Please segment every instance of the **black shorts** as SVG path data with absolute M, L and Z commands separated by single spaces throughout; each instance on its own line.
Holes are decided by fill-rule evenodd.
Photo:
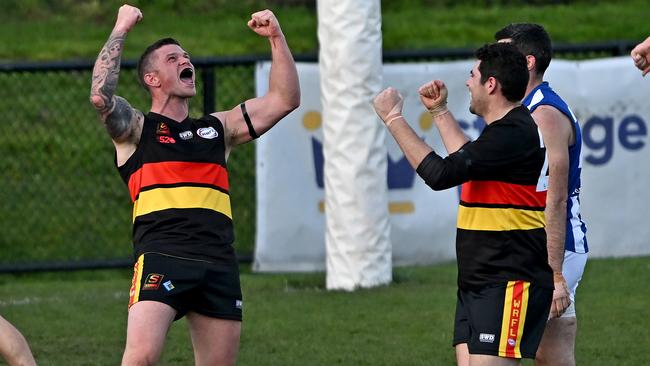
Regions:
M 512 358 L 534 358 L 547 321 L 553 293 L 552 289 L 543 288 L 524 281 L 511 281 L 502 284 L 470 291 L 458 289 L 453 345 L 467 343 L 470 354 L 481 354 Z
M 232 266 L 218 265 L 210 262 L 177 257 L 155 253 L 146 253 L 139 256 L 134 266 L 134 273 L 130 295 L 129 308 L 139 301 L 155 301 L 164 303 L 174 308 L 177 312 L 175 320 L 180 318 L 190 311 L 216 318 L 242 321 L 242 297 L 239 276 L 239 272 L 236 262 Z

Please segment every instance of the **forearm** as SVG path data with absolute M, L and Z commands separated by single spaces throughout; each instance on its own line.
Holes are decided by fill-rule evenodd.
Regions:
M 432 118 L 440 134 L 448 154 L 450 154 L 457 151 L 469 141 L 468 137 L 464 134 L 452 113 L 449 110 L 448 112 Z
M 556 197 L 550 194 L 547 198 L 547 205 L 545 210 L 546 226 L 548 261 L 551 268 L 555 274 L 561 274 L 564 259 L 566 230 L 566 198 Z
M 269 37 L 269 41 L 271 46 L 272 60 L 269 82 L 269 94 L 278 100 L 286 108 L 288 112 L 298 107 L 300 103 L 300 89 L 298 75 L 295 63 L 285 38 L 281 33 L 279 36 Z
M 393 136 L 402 151 L 412 167 L 416 170 L 422 161 L 433 149 L 424 142 L 415 132 L 402 116 L 391 121 L 387 126 L 389 131 Z
M 115 103 L 114 95 L 117 87 L 120 68 L 120 64 L 123 46 L 127 33 L 118 29 L 114 29 L 107 41 L 101 50 L 93 68 L 92 82 L 90 96 L 91 102 L 102 118 L 104 120 L 109 113 L 113 110 Z

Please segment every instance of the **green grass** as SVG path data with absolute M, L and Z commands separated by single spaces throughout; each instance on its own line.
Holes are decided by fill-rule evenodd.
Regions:
M 242 277 L 245 306 L 239 365 L 453 365 L 454 353 L 450 346 L 455 302 L 455 263 L 434 266 L 397 268 L 394 272 L 394 283 L 388 286 L 348 293 L 324 290 L 324 274 L 254 274 L 244 270 Z M 114 365 L 119 363 L 125 338 L 126 310 L 131 272 L 124 270 L 0 276 L 0 313 L 16 325 L 27 338 L 40 365 Z M 579 365 L 641 365 L 646 360 L 650 321 L 646 280 L 650 265 L 650 257 L 590 260 L 578 293 L 579 336 L 577 343 L 577 359 Z M 171 327 L 161 365 L 187 365 L 192 363 L 192 351 L 185 321 L 181 319 Z
M 647 16 L 642 10 L 648 5 L 642 0 L 619 1 L 572 1 L 565 4 L 536 5 L 519 1 L 497 1 L 485 3 L 480 1 L 461 1 L 453 2 L 417 0 L 391 0 L 382 2 L 384 49 L 419 49 L 441 47 L 473 47 L 491 40 L 496 29 L 512 22 L 536 22 L 544 24 L 556 42 L 569 43 L 594 42 L 614 40 L 641 40 L 648 35 Z M 144 48 L 155 40 L 169 35 L 176 37 L 193 56 L 203 56 L 268 53 L 268 45 L 247 29 L 245 22 L 253 11 L 269 6 L 274 10 L 295 53 L 315 53 L 317 49 L 317 16 L 315 6 L 278 6 L 289 1 L 236 1 L 214 0 L 173 6 L 174 1 L 140 2 L 144 18 L 129 35 L 124 52 L 126 58 L 136 58 Z M 113 25 L 117 9 L 122 1 L 84 1 L 82 5 L 36 6 L 10 6 L 11 0 L 6 1 L 4 16 L 0 16 L 0 38 L 12 41 L 0 43 L 0 60 L 31 60 L 94 59 Z M 33 0 L 32 4 L 44 1 Z

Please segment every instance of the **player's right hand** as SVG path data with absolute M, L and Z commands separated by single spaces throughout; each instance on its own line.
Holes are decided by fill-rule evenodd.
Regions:
M 418 91 L 422 103 L 433 117 L 447 113 L 447 103 L 448 91 L 443 81 L 439 80 L 433 80 L 421 86 Z
M 571 303 L 570 295 L 568 287 L 564 278 L 561 274 L 554 274 L 554 284 L 553 299 L 551 305 L 550 313 L 550 317 L 553 318 L 560 317 L 570 305 Z
M 127 33 L 133 28 L 136 23 L 140 21 L 143 17 L 142 12 L 137 8 L 133 6 L 125 4 L 120 7 L 118 12 L 117 19 L 115 25 L 114 30 Z
M 402 112 L 403 102 L 403 97 L 395 88 L 389 87 L 382 91 L 374 98 L 373 103 L 374 108 L 378 116 L 386 123 L 387 123 L 393 118 L 400 116 Z

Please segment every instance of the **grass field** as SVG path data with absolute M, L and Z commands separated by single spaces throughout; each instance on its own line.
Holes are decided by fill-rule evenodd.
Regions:
M 453 365 L 454 353 L 450 346 L 455 300 L 455 263 L 433 266 L 399 268 L 394 271 L 394 283 L 388 286 L 349 293 L 324 291 L 324 274 L 254 274 L 243 268 L 242 281 L 245 306 L 241 350 L 238 364 L 243 366 L 292 365 Z M 115 365 L 119 363 L 125 338 L 126 310 L 131 272 L 124 270 L 0 276 L 0 313 L 19 327 L 28 339 L 40 365 Z M 644 365 L 648 363 L 648 340 L 650 336 L 650 312 L 648 308 L 647 280 L 650 269 L 650 257 L 619 259 L 597 259 L 589 262 L 579 290 L 577 306 L 579 326 L 577 349 L 578 365 L 601 366 Z M 192 363 L 192 353 L 185 320 L 180 320 L 171 327 L 161 365 L 188 365 Z

